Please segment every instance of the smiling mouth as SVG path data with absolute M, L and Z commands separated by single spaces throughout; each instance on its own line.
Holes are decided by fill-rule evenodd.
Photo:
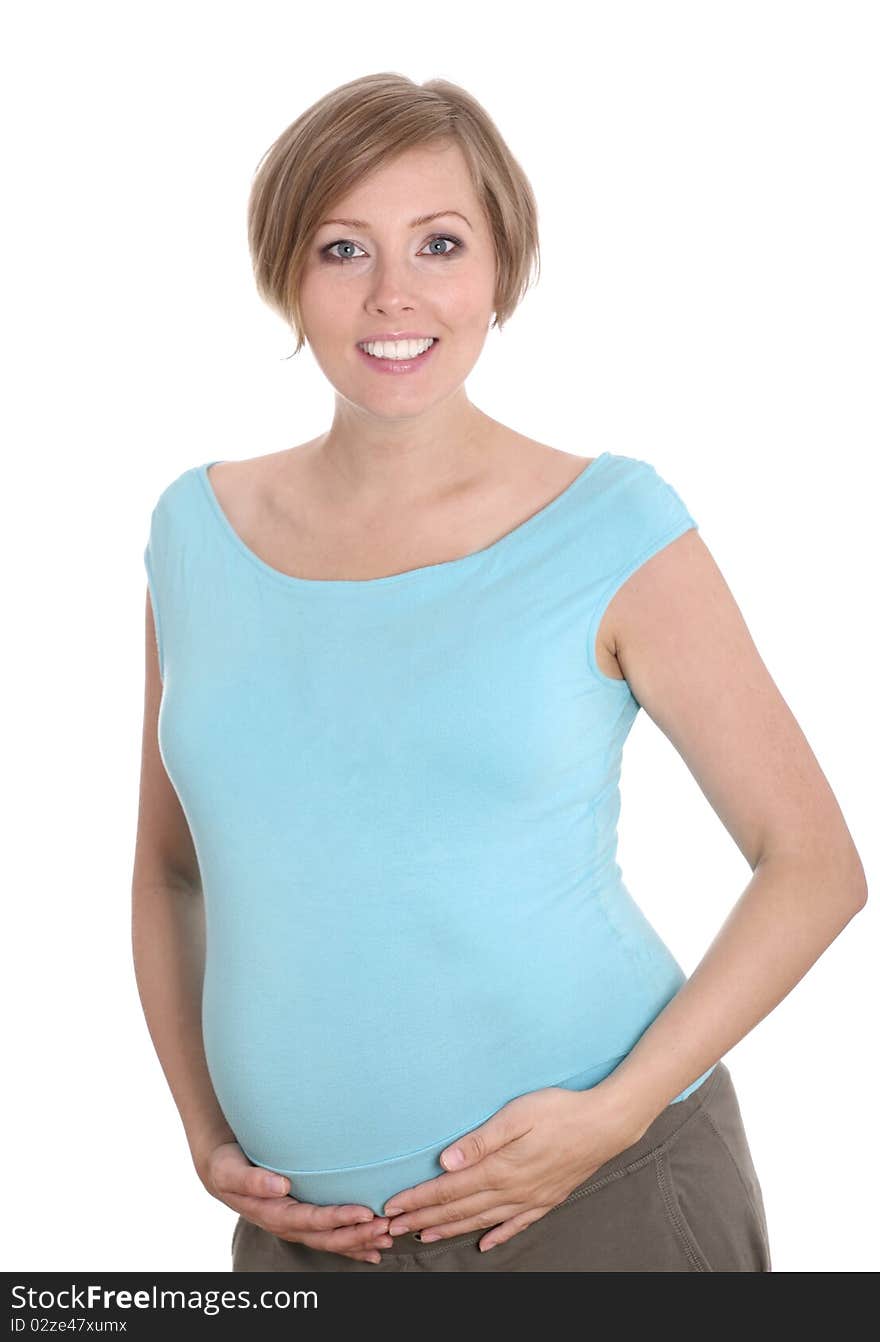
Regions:
M 426 337 L 389 341 L 369 341 L 357 342 L 357 347 L 369 357 L 394 362 L 409 362 L 422 357 L 440 341 L 438 337 Z

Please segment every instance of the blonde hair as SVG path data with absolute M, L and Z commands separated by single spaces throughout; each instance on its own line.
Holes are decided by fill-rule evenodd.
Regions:
M 444 142 L 460 145 L 489 225 L 495 252 L 494 326 L 502 327 L 528 290 L 533 265 L 541 272 L 536 203 L 529 181 L 485 110 L 465 89 L 440 78 L 417 84 L 399 73 L 383 72 L 351 80 L 325 95 L 304 112 L 275 140 L 258 164 L 247 203 L 247 235 L 257 290 L 261 298 L 292 327 L 297 337 L 296 355 L 306 341 L 299 302 L 300 281 L 312 239 L 325 215 L 363 178 L 411 147 Z

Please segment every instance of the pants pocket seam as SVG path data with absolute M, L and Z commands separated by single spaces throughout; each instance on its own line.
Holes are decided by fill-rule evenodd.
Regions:
M 667 1147 L 664 1143 L 654 1151 L 656 1177 L 667 1216 L 680 1241 L 693 1270 L 703 1272 L 714 1271 L 700 1248 L 695 1236 L 683 1212 L 675 1186 L 674 1177 L 667 1156 Z
M 704 1116 L 717 1139 L 727 1154 L 734 1167 L 752 1213 L 761 1230 L 762 1238 L 766 1241 L 766 1231 L 764 1218 L 757 1207 L 751 1192 L 741 1170 L 740 1166 L 723 1135 L 709 1113 L 705 1111 Z
M 702 1109 L 702 1100 L 700 1105 L 693 1109 L 674 1131 L 656 1145 L 636 1159 L 612 1171 L 598 1180 L 589 1180 L 584 1187 L 576 1188 L 565 1199 L 550 1210 L 547 1215 L 566 1207 L 581 1197 L 592 1193 L 612 1182 L 631 1173 L 647 1164 L 674 1142 Z M 714 1088 L 717 1073 L 714 1073 L 708 1084 L 707 1096 Z

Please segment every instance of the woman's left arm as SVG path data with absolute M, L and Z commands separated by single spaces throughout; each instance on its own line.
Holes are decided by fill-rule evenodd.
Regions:
M 719 1060 L 785 997 L 867 900 L 865 873 L 839 806 L 803 734 L 762 661 L 730 591 L 697 530 L 692 528 L 651 557 L 619 587 L 603 616 L 599 634 L 614 653 L 636 699 L 674 744 L 752 869 L 754 875 L 696 970 L 657 1016 L 613 1073 L 583 1092 L 553 1086 L 519 1096 L 439 1154 L 444 1174 L 393 1195 L 385 1205 L 391 1231 L 420 1230 L 425 1241 L 489 1226 L 480 1250 L 507 1240 L 548 1211 L 613 1155 L 637 1141 L 667 1104 Z
M 636 1140 L 669 1102 L 736 1044 L 789 993 L 868 899 L 864 868 L 834 794 L 802 731 L 760 657 L 732 593 L 697 530 L 692 528 L 638 569 L 616 594 L 606 614 L 615 654 L 635 698 L 675 746 L 754 873 L 698 967 L 612 1074 L 599 1084 Z

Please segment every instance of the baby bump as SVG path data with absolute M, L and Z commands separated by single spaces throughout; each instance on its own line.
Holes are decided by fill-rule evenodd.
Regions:
M 537 932 L 530 945 L 484 936 L 468 964 L 434 944 L 406 974 L 395 968 L 408 960 L 389 951 L 385 932 L 381 949 L 347 935 L 328 936 L 321 957 L 289 952 L 279 939 L 230 937 L 207 959 L 202 1019 L 207 1062 L 218 1101 L 244 1152 L 253 1163 L 288 1175 L 293 1197 L 320 1204 L 358 1202 L 379 1213 L 392 1194 L 444 1173 L 438 1156 L 455 1138 L 475 1128 L 517 1096 L 555 1084 L 585 1090 L 612 1072 L 684 980 L 672 957 L 651 964 L 645 973 L 616 928 L 599 918 L 581 944 Z
M 565 1077 L 533 1071 L 527 1076 L 522 1061 L 511 1067 L 507 1082 L 483 1067 L 482 1074 L 457 1068 L 448 1053 L 435 1055 L 433 1071 L 401 1049 L 396 1055 L 363 1055 L 355 1068 L 347 1050 L 343 1066 L 338 1055 L 308 1060 L 294 1053 L 286 1059 L 271 1050 L 250 1051 L 247 1068 L 229 1050 L 209 1051 L 209 1067 L 219 1101 L 245 1154 L 254 1164 L 283 1173 L 290 1179 L 292 1198 L 320 1204 L 363 1203 L 380 1215 L 393 1194 L 444 1173 L 438 1156 L 454 1139 L 477 1127 L 515 1096 L 553 1084 L 581 1090 L 595 1084 L 616 1067 L 624 1055 L 609 1057 Z

